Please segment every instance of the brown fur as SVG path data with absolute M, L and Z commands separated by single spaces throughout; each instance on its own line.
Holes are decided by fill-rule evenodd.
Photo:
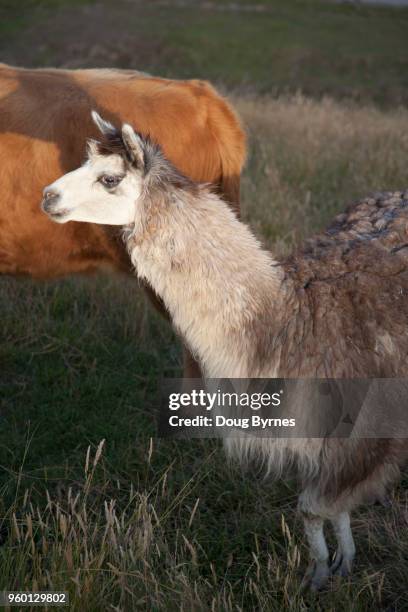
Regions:
M 355 505 L 382 495 L 408 459 L 406 404 L 408 384 L 401 381 L 395 407 L 401 409 L 398 422 L 390 417 L 390 430 L 382 439 L 368 437 L 384 431 L 384 395 L 370 396 L 364 389 L 343 399 L 358 399 L 359 412 L 350 438 L 329 438 L 325 433 L 308 435 L 308 424 L 324 420 L 316 398 L 316 387 L 306 379 L 349 379 L 346 386 L 353 391 L 353 379 L 408 378 L 408 192 L 385 193 L 359 202 L 338 216 L 326 232 L 310 240 L 304 249 L 279 263 L 263 250 L 249 229 L 206 186 L 192 189 L 159 150 L 141 138 L 128 139 L 130 126 L 121 128 L 128 155 L 134 160 L 135 199 L 129 189 L 128 196 L 134 208 L 126 218 L 135 221 L 126 227 L 125 238 L 132 261 L 140 277 L 147 280 L 164 301 L 176 326 L 210 378 L 272 378 L 301 379 L 290 399 L 287 416 L 295 419 L 304 437 L 269 437 L 225 435 L 224 443 L 228 453 L 242 460 L 261 459 L 268 473 L 283 474 L 295 466 L 303 487 L 299 500 L 314 567 L 308 578 L 315 589 L 323 586 L 331 572 L 344 575 L 351 571 L 355 550 L 348 513 Z M 338 544 L 335 564 L 328 568 L 329 553 L 323 531 L 324 519 L 331 520 Z M 64 199 L 73 179 L 66 181 L 63 177 L 53 185 Z M 323 385 L 341 387 L 342 380 L 329 380 Z M 92 174 L 92 155 L 87 170 Z M 107 219 L 101 210 L 101 223 Z M 383 394 L 386 382 L 380 385 Z M 113 207 L 112 220 L 117 212 Z
M 346 378 L 408 378 L 408 192 L 382 193 L 354 204 L 336 219 L 326 232 L 309 240 L 304 249 L 281 262 L 269 259 L 225 207 L 214 214 L 214 202 L 206 191 L 192 195 L 189 190 L 180 190 L 179 199 L 186 198 L 184 207 L 172 208 L 171 188 L 164 183 L 162 190 L 168 204 L 155 210 L 155 232 L 146 234 L 136 241 L 129 235 L 128 244 L 133 262 L 163 297 L 177 325 L 211 377 Z M 391 430 L 396 436 L 386 439 L 365 437 L 368 428 L 380 425 L 385 416 L 376 421 L 371 403 L 357 425 L 358 438 L 297 438 L 285 439 L 226 437 L 227 451 L 242 460 L 254 458 L 263 460 L 268 471 L 283 474 L 291 464 L 296 465 L 303 489 L 299 503 L 316 567 L 312 577 L 312 587 L 321 588 L 330 573 L 322 528 L 324 519 L 330 518 L 336 531 L 339 564 L 332 571 L 349 572 L 355 552 L 347 513 L 359 504 L 383 497 L 408 460 L 408 444 L 406 436 L 406 416 L 401 412 L 403 431 L 396 430 L 390 414 Z M 290 405 L 290 415 L 307 422 L 315 406 L 303 394 L 298 406 Z M 173 251 L 168 249 L 168 231 L 184 254 L 177 271 Z M 161 281 L 169 263 L 176 270 L 174 283 Z M 204 253 L 203 246 L 211 242 L 213 248 Z M 149 203 L 144 203 L 141 210 L 149 210 Z M 166 184 L 166 169 L 160 174 Z
M 311 239 L 303 250 L 283 262 L 286 273 L 285 287 L 288 295 L 289 306 L 294 314 L 286 323 L 284 332 L 293 340 L 287 342 L 280 362 L 285 368 L 285 375 L 295 377 L 368 378 L 408 377 L 408 336 L 407 332 L 408 314 L 408 199 L 408 192 L 379 194 L 361 201 L 336 218 L 326 232 Z
M 408 191 L 377 194 L 352 205 L 343 213 L 339 215 L 325 232 L 309 240 L 304 248 L 282 262 L 285 275 L 281 290 L 285 296 L 280 318 L 268 331 L 266 322 L 271 308 L 267 303 L 253 324 L 256 343 L 253 354 L 261 369 L 266 359 L 279 361 L 277 377 L 296 378 L 408 378 Z M 337 503 L 348 508 L 384 493 L 385 486 L 398 477 L 399 469 L 408 459 L 407 439 L 361 439 L 356 440 L 346 439 L 329 439 L 325 441 L 318 471 L 310 483 L 306 477 L 305 484 L 319 490 L 318 497 L 330 504 Z M 281 330 L 276 338 L 276 326 Z
M 260 248 L 245 226 L 204 187 L 193 189 L 166 159 L 159 148 L 144 141 L 144 162 L 150 170 L 142 176 L 143 187 L 134 228 L 128 230 L 126 241 L 135 266 L 164 299 L 176 325 L 201 361 L 208 377 L 274 377 L 292 379 L 355 379 L 408 378 L 408 192 L 382 193 L 358 202 L 339 215 L 325 232 L 309 240 L 304 248 L 281 262 L 276 262 Z M 364 426 L 356 439 L 322 439 L 317 443 L 297 441 L 294 450 L 290 441 L 283 450 L 282 460 L 276 461 L 277 473 L 282 472 L 291 460 L 296 461 L 305 489 L 311 488 L 318 504 L 325 506 L 329 514 L 338 507 L 345 512 L 355 505 L 384 492 L 384 487 L 398 476 L 399 468 L 408 460 L 408 444 L 405 438 L 380 439 L 367 437 Z M 296 409 L 305 419 L 316 406 L 304 397 Z M 273 465 L 278 445 L 266 443 L 266 452 Z M 119 135 L 115 134 L 115 151 L 124 156 L 126 149 L 117 145 Z M 236 444 L 241 455 L 246 442 L 240 439 Z M 174 243 L 183 255 L 177 256 Z
M 238 211 L 240 175 L 245 155 L 245 139 L 238 120 L 228 103 L 205 81 L 178 81 L 149 77 L 136 72 L 112 70 L 35 70 L 17 69 L 0 63 L 0 274 L 27 275 L 36 278 L 51 278 L 69 274 L 107 269 L 129 272 L 129 261 L 117 229 L 73 222 L 66 225 L 56 226 L 39 210 L 43 188 L 61 175 L 77 167 L 85 157 L 86 138 L 95 136 L 97 132 L 90 115 L 91 109 L 96 109 L 115 124 L 130 122 L 143 133 L 148 133 L 160 143 L 169 158 L 191 179 L 213 184 L 220 194 Z

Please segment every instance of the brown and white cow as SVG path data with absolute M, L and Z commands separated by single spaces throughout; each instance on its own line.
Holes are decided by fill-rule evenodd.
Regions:
M 211 183 L 235 210 L 239 211 L 240 176 L 245 156 L 245 138 L 237 116 L 226 101 L 208 83 L 196 80 L 180 81 L 151 77 L 140 72 L 102 69 L 77 70 L 41 69 L 22 69 L 0 64 L 0 274 L 23 275 L 41 279 L 60 277 L 69 274 L 103 270 L 130 272 L 130 264 L 117 228 L 74 222 L 56 227 L 40 210 L 43 187 L 61 175 L 79 166 L 84 157 L 87 138 L 96 136 L 96 129 L 91 120 L 91 109 L 95 109 L 116 125 L 127 121 L 160 143 L 167 156 L 182 172 L 195 181 Z M 185 374 L 191 377 L 199 375 L 194 360 L 186 355 Z M 162 309 L 156 297 L 147 289 L 153 302 Z

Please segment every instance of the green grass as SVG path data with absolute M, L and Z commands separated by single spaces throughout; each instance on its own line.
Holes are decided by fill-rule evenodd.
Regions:
M 70 591 L 72 610 L 138 609 L 159 610 L 289 610 L 354 611 L 407 609 L 408 555 L 407 480 L 394 493 L 392 508 L 366 507 L 355 513 L 353 523 L 358 549 L 356 575 L 317 596 L 300 592 L 300 578 L 308 562 L 296 506 L 295 484 L 266 482 L 227 465 L 220 445 L 213 440 L 173 441 L 155 438 L 154 412 L 159 402 L 158 381 L 161 375 L 175 376 L 180 372 L 180 348 L 168 325 L 152 312 L 133 279 L 94 277 L 45 283 L 6 279 L 0 281 L 0 393 L 1 403 L 0 456 L 0 539 L 0 589 L 62 589 Z M 243 181 L 243 216 L 268 245 L 282 253 L 319 228 L 349 201 L 377 189 L 407 188 L 408 111 L 391 112 L 329 101 L 318 102 L 298 96 L 278 99 L 235 97 L 235 101 L 249 132 L 250 153 Z
M 13 35 L 17 34 L 23 30 L 38 13 L 44 9 L 51 11 L 59 10 L 68 4 L 67 0 L 21 0 L 17 3 L 13 0 L 1 0 L 0 7 L 0 32 L 4 38 L 3 40 L 13 39 Z M 69 4 L 76 6 L 83 4 L 90 4 L 95 0 L 69 0 Z
M 408 582 L 407 481 L 396 490 L 391 509 L 374 507 L 358 510 L 353 521 L 358 550 L 356 575 L 317 596 L 300 592 L 300 579 L 308 560 L 297 512 L 294 483 L 268 483 L 226 465 L 223 451 L 215 441 L 174 441 L 155 439 L 155 413 L 159 400 L 158 381 L 162 375 L 175 376 L 181 373 L 180 346 L 170 328 L 149 308 L 135 282 L 121 278 L 95 277 L 43 283 L 0 278 L 0 589 L 68 589 L 73 610 L 238 610 L 352 611 L 408 609 L 406 586 Z M 205 77 L 235 92 L 234 99 L 248 129 L 250 152 L 243 180 L 243 216 L 267 245 L 282 254 L 321 227 L 348 202 L 373 191 L 408 187 L 408 111 L 395 107 L 408 101 L 407 10 L 349 6 L 309 0 L 266 0 L 264 12 L 246 11 L 245 6 L 261 4 L 255 0 L 239 0 L 240 10 L 226 10 L 227 0 L 205 10 L 198 1 L 182 7 L 118 1 L 4 0 L 0 3 L 0 49 L 2 60 L 23 65 L 132 67 L 174 77 Z
M 399 18 L 393 13 L 383 15 L 369 11 L 358 11 L 345 7 L 335 9 L 315 4 L 274 2 L 270 13 L 244 15 L 240 12 L 233 14 L 202 12 L 198 17 L 196 11 L 185 12 L 182 27 L 175 13 L 170 43 L 184 52 L 184 74 L 201 73 L 232 87 L 241 86 L 262 93 L 289 91 L 298 91 L 319 96 L 324 93 L 386 101 L 391 89 L 404 89 L 408 84 L 404 69 L 407 65 L 407 43 L 404 34 L 408 12 Z
M 181 5 L 176 2 L 163 6 L 159 4 L 103 0 L 99 3 L 61 0 L 25 1 L 17 4 L 6 2 L 2 9 L 0 50 L 4 61 L 30 65 L 101 66 L 105 65 L 139 69 L 173 77 L 203 77 L 235 89 L 274 95 L 300 91 L 319 98 L 326 93 L 336 97 L 375 102 L 382 105 L 393 106 L 408 102 L 408 44 L 406 34 L 408 23 L 408 9 L 345 5 L 322 1 L 300 0 L 293 1 L 273 0 L 263 3 L 251 4 L 238 2 L 232 10 L 230 2 L 214 3 L 206 8 L 199 2 Z M 266 8 L 262 13 L 255 10 L 258 4 Z

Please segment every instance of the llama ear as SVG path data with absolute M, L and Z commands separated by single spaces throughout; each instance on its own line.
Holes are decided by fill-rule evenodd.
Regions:
M 145 152 L 145 144 L 143 140 L 134 130 L 129 124 L 124 124 L 122 127 L 122 139 L 132 163 L 136 165 L 137 168 L 144 170 L 146 165 Z
M 116 128 L 109 122 L 103 119 L 97 112 L 93 110 L 91 114 L 94 122 L 102 134 L 106 136 L 114 134 L 117 132 Z
M 88 158 L 92 157 L 96 155 L 98 151 L 98 146 L 96 141 L 92 139 L 88 139 L 87 142 L 87 156 Z

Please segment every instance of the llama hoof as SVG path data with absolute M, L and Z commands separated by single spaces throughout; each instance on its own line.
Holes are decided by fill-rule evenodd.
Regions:
M 322 589 L 326 584 L 331 574 L 330 570 L 328 566 L 327 562 L 322 562 L 318 563 L 314 561 L 312 561 L 309 566 L 302 581 L 301 586 L 302 590 L 310 589 L 311 591 L 316 592 Z
M 338 551 L 336 551 L 335 557 L 333 562 L 330 567 L 330 571 L 333 576 L 348 577 L 351 573 L 353 559 L 348 558 L 343 555 Z

